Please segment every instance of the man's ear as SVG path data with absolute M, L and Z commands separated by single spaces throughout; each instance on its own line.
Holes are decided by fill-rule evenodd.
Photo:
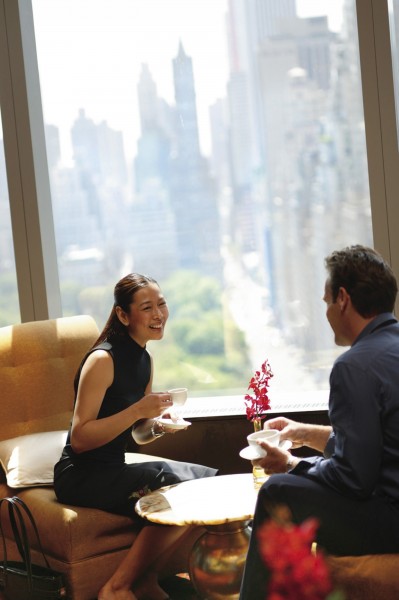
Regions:
M 116 314 L 121 323 L 126 326 L 130 323 L 129 322 L 126 312 L 119 306 L 116 306 L 115 309 Z
M 340 308 L 341 313 L 343 313 L 348 306 L 350 302 L 350 296 L 347 291 L 344 287 L 340 287 L 338 293 L 337 298 L 337 302 Z

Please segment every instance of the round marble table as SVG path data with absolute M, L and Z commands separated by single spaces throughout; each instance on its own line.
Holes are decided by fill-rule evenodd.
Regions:
M 207 530 L 192 547 L 189 563 L 189 574 L 198 595 L 207 600 L 238 600 L 243 570 L 245 563 L 250 533 L 248 523 L 252 519 L 255 507 L 257 492 L 254 488 L 253 477 L 251 473 L 219 476 L 184 482 L 173 486 L 162 488 L 143 497 L 136 503 L 136 510 L 139 515 L 155 523 L 167 525 L 193 525 L 202 526 Z

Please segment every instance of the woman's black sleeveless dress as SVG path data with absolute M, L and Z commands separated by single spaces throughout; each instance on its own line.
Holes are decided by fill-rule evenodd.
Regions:
M 137 517 L 134 506 L 139 497 L 158 488 L 184 481 L 217 475 L 217 470 L 203 466 L 184 462 L 168 462 L 163 460 L 130 464 L 125 464 L 125 453 L 131 434 L 131 425 L 114 440 L 101 447 L 79 454 L 74 453 L 70 444 L 70 431 L 60 461 L 54 466 L 54 489 L 58 500 L 63 503 L 79 506 L 98 508 L 113 513 Z M 114 364 L 114 379 L 112 384 L 107 390 L 97 418 L 101 419 L 118 413 L 142 398 L 149 381 L 151 370 L 150 357 L 146 349 L 141 347 L 129 335 L 111 342 L 104 342 L 91 351 L 106 350 L 112 356 Z

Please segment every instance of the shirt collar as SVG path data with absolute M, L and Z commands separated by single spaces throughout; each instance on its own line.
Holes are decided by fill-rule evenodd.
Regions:
M 384 327 L 392 323 L 397 323 L 397 320 L 393 313 L 386 312 L 378 315 L 369 323 L 367 324 L 355 340 L 352 345 L 354 345 L 361 339 L 372 333 L 377 329 Z

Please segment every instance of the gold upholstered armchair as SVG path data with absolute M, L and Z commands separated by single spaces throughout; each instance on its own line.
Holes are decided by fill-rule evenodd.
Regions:
M 57 501 L 52 486 L 54 464 L 59 458 L 70 422 L 73 405 L 73 381 L 76 370 L 83 356 L 98 336 L 98 328 L 90 316 L 76 316 L 14 325 L 0 329 L 0 462 L 0 497 L 18 495 L 28 504 L 38 525 L 43 547 L 52 567 L 66 574 L 68 600 L 93 600 L 104 582 L 108 579 L 134 540 L 137 532 L 131 519 L 97 510 L 64 505 Z M 9 558 L 17 560 L 19 555 L 11 539 L 11 529 L 7 520 L 7 515 L 3 515 Z M 151 455 L 127 453 L 127 460 L 151 460 Z M 176 556 L 176 571 L 184 563 L 187 552 L 183 547 L 180 556 Z M 33 560 L 42 565 L 41 554 L 34 549 Z

